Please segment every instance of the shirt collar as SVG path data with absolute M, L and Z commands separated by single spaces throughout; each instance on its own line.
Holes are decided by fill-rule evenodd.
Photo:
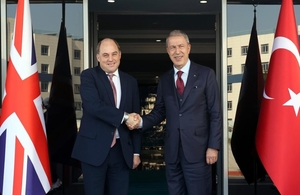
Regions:
M 119 75 L 118 68 L 116 71 L 111 74 L 115 74 L 113 75 L 119 78 Z M 108 74 L 107 71 L 106 74 Z
M 190 64 L 191 64 L 190 60 L 188 58 L 187 64 L 186 62 L 185 67 L 184 65 L 182 69 L 180 69 L 180 70 L 185 73 L 188 74 L 190 68 Z M 174 70 L 174 74 L 176 75 L 179 70 L 177 69 L 173 66 Z

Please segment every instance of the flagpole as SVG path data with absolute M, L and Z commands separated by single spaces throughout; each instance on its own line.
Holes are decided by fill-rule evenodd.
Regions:
M 63 182 L 62 187 L 63 195 L 65 194 L 66 179 L 65 172 L 65 166 L 66 165 L 62 164 L 62 180 Z M 65 0 L 62 0 L 62 17 L 63 29 L 65 29 Z
M 257 194 L 257 178 L 261 178 L 265 177 L 265 171 L 263 167 L 260 163 L 260 158 L 256 155 L 255 140 L 260 109 L 261 102 L 263 95 L 263 91 L 264 85 L 261 62 L 257 32 L 256 25 L 256 10 L 257 4 L 253 2 L 254 12 L 253 23 L 249 43 L 241 87 L 240 91 L 239 100 L 237 107 L 232 137 L 231 142 L 232 152 L 243 175 L 248 184 L 254 185 L 253 190 L 253 194 Z
M 257 153 L 255 148 L 254 163 L 254 195 L 257 195 Z
M 254 195 L 257 195 L 257 156 L 256 147 L 254 147 L 255 152 L 254 157 L 254 163 L 253 161 L 254 165 Z M 254 18 L 256 21 L 256 10 L 257 4 L 254 4 L 253 2 L 254 12 L 253 10 L 254 14 Z M 254 0 L 253 1 L 254 3 Z
M 62 21 L 65 26 L 65 0 L 63 0 L 62 3 Z

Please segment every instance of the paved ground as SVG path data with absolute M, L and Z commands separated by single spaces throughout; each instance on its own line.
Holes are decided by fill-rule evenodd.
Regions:
M 248 185 L 244 180 L 238 179 L 229 179 L 228 194 L 231 195 L 280 195 L 276 189 L 269 180 L 259 183 L 256 187 L 253 185 Z M 145 177 L 138 182 L 132 182 L 130 186 L 130 191 L 128 195 L 168 195 L 166 185 L 164 180 L 163 182 L 164 175 L 156 181 L 146 181 L 149 180 Z M 54 193 L 51 193 L 51 195 L 85 195 L 84 190 L 84 186 L 82 181 L 73 184 L 69 187 L 65 189 L 60 189 Z M 146 175 L 144 174 L 148 171 L 143 171 L 142 175 Z M 216 195 L 216 193 L 211 194 Z M 162 173 L 157 173 L 160 174 Z
M 272 183 L 269 178 L 266 178 L 266 181 L 259 182 L 256 186 L 252 185 L 248 185 L 244 179 L 236 163 L 232 154 L 230 144 L 228 147 L 229 151 L 228 153 L 229 179 L 228 194 L 231 195 L 280 195 L 277 190 Z M 130 190 L 129 195 L 168 195 L 164 171 L 134 171 L 131 175 Z M 78 181 L 67 187 L 61 188 L 54 192 L 50 195 L 84 195 L 84 190 L 83 179 L 81 176 Z M 215 195 L 216 193 L 211 194 Z

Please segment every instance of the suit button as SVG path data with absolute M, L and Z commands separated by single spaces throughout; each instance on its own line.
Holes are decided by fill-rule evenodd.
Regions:
M 179 117 L 183 116 L 181 115 L 183 114 L 179 114 Z
M 182 99 L 180 99 L 180 102 L 182 102 Z

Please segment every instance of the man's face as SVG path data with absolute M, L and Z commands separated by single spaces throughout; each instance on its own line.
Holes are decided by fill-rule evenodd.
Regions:
M 167 50 L 167 52 L 175 67 L 175 68 L 180 69 L 186 64 L 188 60 L 191 47 L 191 46 L 186 40 L 183 36 L 172 36 L 170 37 L 169 37 L 167 45 L 168 45 Z
M 113 40 L 107 39 L 106 39 L 102 41 L 102 42 L 99 49 L 99 53 L 97 55 L 97 60 L 99 61 L 100 65 L 100 66 L 103 70 L 104 71 L 108 73 L 112 73 L 116 71 L 120 65 L 121 53 L 118 48 L 116 44 Z

